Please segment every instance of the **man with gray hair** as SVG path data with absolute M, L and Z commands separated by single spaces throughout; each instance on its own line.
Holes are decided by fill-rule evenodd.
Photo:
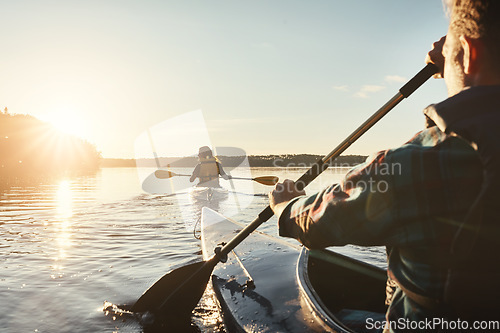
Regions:
M 389 323 L 402 318 L 413 321 L 424 321 L 434 317 L 468 321 L 500 319 L 500 264 L 498 260 L 500 253 L 496 243 L 500 236 L 500 196 L 497 191 L 500 187 L 500 0 L 456 0 L 449 3 L 451 15 L 448 34 L 435 44 L 425 60 L 436 64 L 442 70 L 435 77 L 444 78 L 449 94 L 447 99 L 424 110 L 428 126 L 401 147 L 377 153 L 363 164 L 350 171 L 343 181 L 312 195 L 296 190 L 293 182 L 289 180 L 277 185 L 269 195 L 271 207 L 278 217 L 280 235 L 297 239 L 310 248 L 350 244 L 371 246 L 386 245 L 388 252 L 388 276 L 395 282 L 396 288 L 385 317 Z M 381 164 L 402 165 L 398 174 L 376 174 Z M 368 187 L 362 184 L 376 184 Z

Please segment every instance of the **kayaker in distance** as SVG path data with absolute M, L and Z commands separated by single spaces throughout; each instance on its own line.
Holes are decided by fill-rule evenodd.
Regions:
M 352 244 L 368 246 L 386 245 L 388 254 L 388 275 L 396 290 L 388 299 L 389 306 L 385 315 L 388 323 L 397 323 L 399 319 L 422 322 L 430 318 L 468 321 L 471 326 L 475 320 L 499 320 L 500 307 L 498 282 L 500 278 L 499 248 L 500 226 L 500 113 L 500 0 L 455 0 L 450 3 L 451 16 L 447 35 L 435 43 L 426 60 L 437 65 L 441 71 L 435 78 L 444 78 L 449 94 L 447 99 L 424 110 L 428 125 L 403 146 L 377 153 L 363 164 L 350 171 L 341 182 L 312 195 L 296 190 L 294 182 L 290 180 L 279 183 L 269 195 L 271 207 L 278 217 L 279 235 L 295 238 L 311 249 Z M 395 325 L 386 331 L 405 331 L 403 327 Z M 382 173 L 378 170 L 398 170 L 393 174 Z
M 199 147 L 198 160 L 199 158 L 199 164 L 195 168 L 190 178 L 190 182 L 194 182 L 197 177 L 200 182 L 195 186 L 202 187 L 220 187 L 219 179 L 219 175 L 223 178 L 227 180 L 231 178 L 231 176 L 227 175 L 224 171 L 222 166 L 218 160 L 214 157 L 211 149 L 207 146 Z

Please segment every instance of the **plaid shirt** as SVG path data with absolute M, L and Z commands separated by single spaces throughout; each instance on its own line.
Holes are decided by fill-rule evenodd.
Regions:
M 279 235 L 296 238 L 309 248 L 320 248 L 350 244 L 373 246 L 386 245 L 389 250 L 388 269 L 406 289 L 437 299 L 442 299 L 446 270 L 446 256 L 449 252 L 452 238 L 480 189 L 482 178 L 482 169 L 476 151 L 463 139 L 445 134 L 434 125 L 419 133 L 406 144 L 398 148 L 380 152 L 349 172 L 341 183 L 332 185 L 316 194 L 296 198 L 286 208 L 279 219 Z M 395 294 L 387 312 L 387 319 L 393 321 L 402 318 L 418 321 L 433 316 L 398 289 Z

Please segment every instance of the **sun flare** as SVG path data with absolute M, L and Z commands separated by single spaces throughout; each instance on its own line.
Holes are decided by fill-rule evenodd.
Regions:
M 84 121 L 77 115 L 69 111 L 65 112 L 61 112 L 53 113 L 45 117 L 45 120 L 51 124 L 55 129 L 63 133 L 68 134 L 74 135 L 83 138 L 87 138 L 88 132 Z

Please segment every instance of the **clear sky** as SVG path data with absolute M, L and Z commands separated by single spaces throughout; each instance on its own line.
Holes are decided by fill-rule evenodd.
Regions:
M 0 108 L 8 107 L 10 113 L 28 114 L 56 123 L 94 143 L 105 157 L 134 157 L 134 140 L 149 127 L 184 113 L 202 109 L 213 145 L 239 147 L 251 154 L 308 153 L 326 154 L 398 91 L 402 84 L 424 66 L 424 58 L 432 43 L 446 33 L 448 23 L 440 0 L 325 0 L 303 1 L 281 0 L 257 1 L 201 0 L 197 1 L 111 0 L 54 1 L 42 0 L 0 0 L 1 25 L 0 42 Z M 377 150 L 399 146 L 423 126 L 422 108 L 447 97 L 443 80 L 432 80 L 394 110 L 346 152 L 352 154 L 369 154 Z

